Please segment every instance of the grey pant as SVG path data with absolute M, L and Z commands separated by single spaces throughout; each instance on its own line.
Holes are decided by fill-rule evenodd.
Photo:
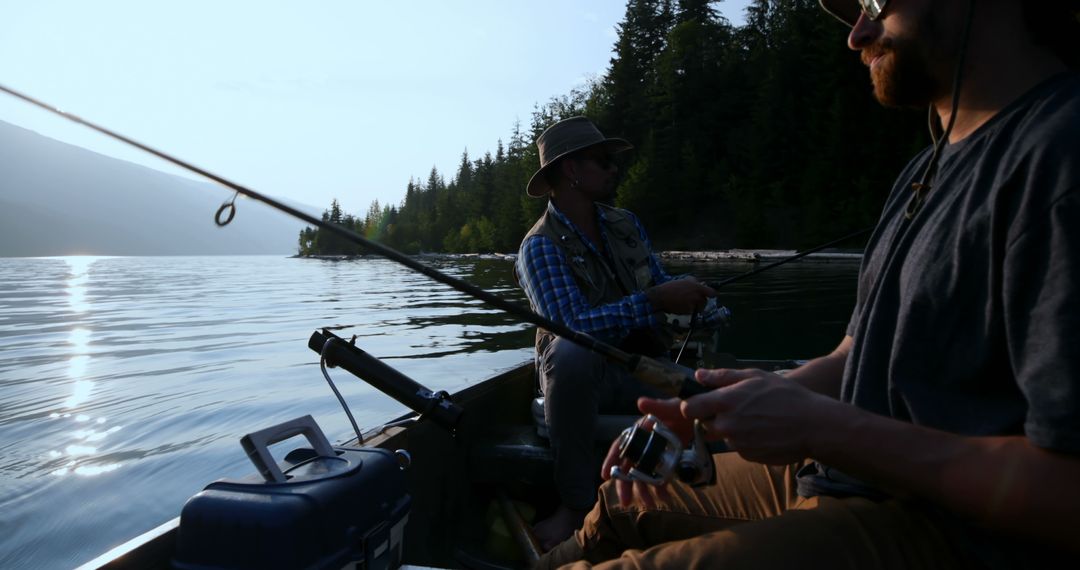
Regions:
M 625 369 L 601 356 L 564 339 L 557 337 L 537 351 L 537 367 L 545 400 L 545 418 L 548 425 L 550 441 L 555 455 L 555 482 L 563 505 L 569 508 L 583 511 L 591 508 L 595 502 L 602 456 L 598 451 L 594 436 L 598 414 L 637 414 L 636 399 L 641 396 L 661 397 L 659 392 L 637 381 Z M 607 449 L 609 442 L 604 442 L 603 450 Z

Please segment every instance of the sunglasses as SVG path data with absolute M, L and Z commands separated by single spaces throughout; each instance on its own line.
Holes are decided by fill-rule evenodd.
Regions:
M 858 0 L 861 9 L 868 19 L 873 21 L 879 19 L 885 8 L 888 0 Z
M 592 161 L 602 169 L 606 170 L 615 165 L 613 157 L 606 152 L 588 152 L 579 154 L 576 158 Z

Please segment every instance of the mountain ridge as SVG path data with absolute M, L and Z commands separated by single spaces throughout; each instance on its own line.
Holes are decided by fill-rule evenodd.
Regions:
M 252 201 L 238 199 L 236 217 L 226 228 L 217 228 L 213 216 L 230 191 L 212 183 L 193 180 L 159 171 L 56 140 L 0 120 L 0 256 L 296 254 L 298 233 L 307 224 Z M 316 207 L 290 203 L 297 209 L 318 215 Z

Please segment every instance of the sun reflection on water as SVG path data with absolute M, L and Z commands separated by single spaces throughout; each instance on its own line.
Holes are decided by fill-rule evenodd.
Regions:
M 105 258 L 98 256 L 69 256 L 61 258 L 68 264 L 71 277 L 67 281 L 67 288 L 69 305 L 72 311 L 78 313 L 88 312 L 90 306 L 86 298 L 87 284 L 90 279 L 89 267 L 99 260 Z
M 93 332 L 84 326 L 76 326 L 68 332 L 69 355 L 67 377 L 71 380 L 69 397 L 62 403 L 63 411 L 50 414 L 50 418 L 81 424 L 69 433 L 73 442 L 58 450 L 48 451 L 48 457 L 56 463 L 68 459 L 62 466 L 50 472 L 55 476 L 65 476 L 69 475 L 92 476 L 112 471 L 121 467 L 122 463 L 95 463 L 94 459 L 99 453 L 99 445 L 110 435 L 120 430 L 121 426 L 104 427 L 108 419 L 101 417 L 95 418 L 86 413 L 76 413 L 75 409 L 88 403 L 94 391 L 95 383 L 88 376 L 87 372 L 92 359 L 90 346 L 93 338 Z M 90 267 L 103 257 L 93 256 L 70 256 L 62 258 L 68 265 L 70 277 L 66 281 L 69 308 L 75 321 L 91 312 L 93 307 L 86 293 L 91 278 Z
M 73 381 L 71 395 L 63 404 L 65 408 L 75 408 L 88 400 L 93 390 L 93 382 L 84 378 L 90 360 L 89 349 L 92 333 L 88 328 L 76 327 L 71 330 L 68 337 L 71 357 L 68 364 L 68 377 Z M 90 267 L 101 258 L 96 256 L 70 256 L 62 258 L 69 267 L 70 276 L 67 281 L 68 300 L 70 308 L 74 313 L 85 314 L 92 308 L 86 298 L 87 285 L 90 279 Z

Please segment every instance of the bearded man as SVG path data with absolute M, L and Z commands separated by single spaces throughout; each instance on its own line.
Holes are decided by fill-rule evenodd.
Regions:
M 581 531 L 548 554 L 542 566 L 581 559 L 577 566 L 701 568 L 1042 568 L 1080 545 L 1080 354 L 1073 348 L 1080 339 L 1080 78 L 1077 72 L 1080 6 L 1074 0 L 820 0 L 825 9 L 853 28 L 847 42 L 869 68 L 876 99 L 889 106 L 930 106 L 936 140 L 901 172 L 865 251 L 855 307 L 845 336 L 834 351 L 782 376 L 755 370 L 698 370 L 697 379 L 714 390 L 685 400 L 639 400 L 639 407 L 682 433 L 692 419 L 702 420 L 710 438 L 723 440 L 739 452 L 713 456 L 718 483 L 698 490 L 675 482 L 666 488 L 619 480 L 605 484 Z M 603 469 L 629 467 L 613 446 Z

